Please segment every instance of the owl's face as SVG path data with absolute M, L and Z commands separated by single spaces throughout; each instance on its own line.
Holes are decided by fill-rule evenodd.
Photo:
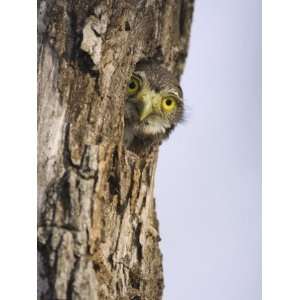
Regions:
M 125 129 L 131 131 L 132 138 L 136 137 L 140 139 L 161 140 L 167 137 L 176 124 L 182 119 L 183 113 L 183 107 L 182 92 L 175 77 L 169 71 L 157 64 L 141 64 L 137 66 L 128 83 L 128 95 L 125 114 Z

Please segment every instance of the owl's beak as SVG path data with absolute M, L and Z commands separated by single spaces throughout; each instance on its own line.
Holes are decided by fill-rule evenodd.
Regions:
M 151 93 L 146 93 L 143 95 L 142 96 L 140 100 L 141 101 L 140 105 L 141 104 L 139 112 L 140 121 L 142 121 L 148 117 L 149 115 L 153 113 L 153 105 L 156 99 L 154 98 L 158 97 L 153 93 L 149 92 Z
M 152 107 L 152 103 L 150 102 L 144 102 L 142 107 L 139 113 L 140 121 L 142 121 L 146 118 L 151 114 L 153 110 Z

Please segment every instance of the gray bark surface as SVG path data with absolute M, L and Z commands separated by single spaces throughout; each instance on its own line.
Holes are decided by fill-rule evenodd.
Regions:
M 123 146 L 124 111 L 127 83 L 135 64 L 142 59 L 149 58 L 161 61 L 179 77 L 182 72 L 187 51 L 192 12 L 192 0 L 144 1 L 46 0 L 40 0 L 38 6 L 38 217 L 38 299 L 76 299 L 89 300 L 104 299 L 157 300 L 162 298 L 163 285 L 162 258 L 159 248 L 159 231 L 153 194 L 158 148 L 154 147 L 145 153 L 133 153 Z

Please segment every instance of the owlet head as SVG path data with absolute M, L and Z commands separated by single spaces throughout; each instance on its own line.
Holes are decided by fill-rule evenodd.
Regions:
M 140 63 L 137 66 L 128 83 L 127 91 L 128 95 L 125 117 L 125 124 L 132 132 L 132 136 L 140 138 L 161 140 L 167 137 L 171 131 L 181 120 L 183 116 L 183 107 L 182 92 L 177 79 L 167 70 L 163 67 L 156 63 Z

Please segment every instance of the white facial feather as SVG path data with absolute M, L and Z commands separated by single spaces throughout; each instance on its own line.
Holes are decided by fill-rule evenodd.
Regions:
M 145 120 L 144 131 L 147 134 L 152 135 L 161 134 L 165 133 L 168 128 L 170 128 L 170 125 L 168 121 L 163 119 L 159 116 L 151 116 Z

